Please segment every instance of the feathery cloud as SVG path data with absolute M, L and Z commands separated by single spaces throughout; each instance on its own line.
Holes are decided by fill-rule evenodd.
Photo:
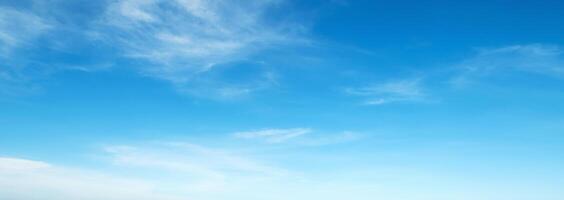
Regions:
M 109 146 L 105 148 L 105 151 L 113 163 L 123 166 L 127 166 L 146 167 L 161 170 L 181 172 L 191 176 L 197 176 L 207 179 L 223 179 L 231 172 L 244 172 L 249 174 L 274 176 L 284 174 L 284 170 L 278 169 L 229 152 L 225 150 L 211 148 L 191 143 L 177 142 L 170 142 L 168 143 L 160 143 L 155 145 L 133 146 Z
M 172 142 L 155 144 L 106 146 L 103 153 L 96 156 L 106 162 L 101 164 L 104 168 L 92 169 L 81 167 L 64 166 L 40 161 L 9 157 L 0 157 L 0 196 L 7 199 L 20 200 L 50 199 L 48 200 L 75 199 L 95 200 L 99 199 L 122 200 L 138 199 L 145 200 L 180 200 L 191 199 L 196 196 L 200 199 L 214 199 L 223 193 L 250 197 L 251 193 L 246 193 L 248 186 L 258 186 L 266 184 L 273 184 L 279 181 L 294 178 L 287 170 L 267 165 L 259 161 L 242 156 L 226 150 L 222 150 L 189 143 Z
M 421 85 L 421 79 L 408 79 L 406 80 L 392 81 L 373 85 L 364 87 L 354 88 L 348 88 L 344 91 L 350 95 L 359 96 L 367 98 L 367 100 L 365 100 L 365 104 L 370 105 L 380 105 L 389 103 L 402 102 L 414 102 L 421 101 L 425 100 L 428 96 Z
M 16 158 L 4 157 L 0 157 L 0 193 L 4 199 L 22 200 L 27 199 L 31 200 L 46 199 L 52 200 L 65 199 L 78 199 L 93 200 L 100 199 L 123 200 L 144 199 L 142 200 L 163 199 L 171 200 L 180 198 L 172 198 L 166 195 L 155 194 L 155 185 L 142 180 L 122 178 L 111 174 L 95 172 L 86 169 L 70 168 L 51 164 L 39 161 Z
M 454 77 L 451 82 L 456 85 L 465 85 L 477 79 L 495 75 L 501 73 L 520 72 L 529 73 L 533 73 L 560 78 L 564 77 L 564 52 L 560 46 L 541 44 L 529 44 L 525 45 L 515 45 L 496 48 L 490 48 L 480 49 L 477 54 L 463 61 L 456 65 L 457 69 L 461 70 L 459 74 Z
M 344 131 L 340 133 L 319 134 L 321 135 L 307 137 L 297 143 L 304 146 L 319 146 L 332 145 L 350 142 L 356 141 L 360 139 L 364 138 L 364 135 L 356 132 L 348 131 Z
M 118 45 L 117 47 L 126 58 L 142 62 L 140 69 L 143 74 L 172 82 L 183 91 L 193 94 L 200 94 L 202 90 L 192 89 L 208 82 L 203 74 L 220 66 L 243 60 L 265 49 L 299 43 L 303 29 L 301 25 L 283 21 L 273 21 L 268 18 L 268 11 L 275 8 L 282 2 L 269 0 L 237 2 L 210 0 L 175 0 L 171 1 L 153 0 L 123 0 L 113 2 L 108 8 L 102 20 L 94 27 L 93 31 L 99 33 L 101 39 Z M 227 97 L 244 95 L 254 91 L 256 87 L 262 88 L 267 87 L 270 82 L 258 73 L 255 80 L 247 80 L 234 86 L 230 83 L 214 80 L 212 85 L 205 86 L 211 95 Z M 260 73 L 268 73 L 267 70 Z
M 234 137 L 244 139 L 256 139 L 265 141 L 269 143 L 281 143 L 289 140 L 312 132 L 312 130 L 308 128 L 293 128 L 291 129 L 268 129 L 253 131 L 241 132 L 233 133 Z
M 12 52 L 14 50 L 21 47 L 32 46 L 35 39 L 49 30 L 52 26 L 47 21 L 32 13 L 19 11 L 15 9 L 5 8 L 0 6 L 0 59 L 6 59 Z
M 49 4 L 35 0 L 31 0 L 30 6 L 18 8 L 0 5 L 0 58 L 7 61 L 3 63 L 17 63 L 17 67 L 23 69 L 31 66 L 46 71 L 74 70 L 91 69 L 87 66 L 99 66 L 102 61 L 104 66 L 133 68 L 142 75 L 171 82 L 179 92 L 202 97 L 209 97 L 221 99 L 237 98 L 275 86 L 274 76 L 268 76 L 274 72 L 268 64 L 252 58 L 270 49 L 278 49 L 303 44 L 307 41 L 305 36 L 306 26 L 282 17 L 274 17 L 271 11 L 284 8 L 285 1 L 277 0 L 244 1 L 238 2 L 215 0 L 120 0 L 91 2 L 92 11 L 81 13 L 79 18 L 69 10 L 70 6 L 55 1 Z M 63 61 L 55 63 L 48 59 L 35 59 L 39 50 L 44 53 L 62 56 L 78 56 L 87 58 L 81 60 L 88 63 L 67 63 Z M 235 81 L 222 79 L 221 73 L 238 68 L 243 65 L 253 65 L 257 69 L 248 71 L 244 68 L 240 70 L 249 75 Z M 6 56 L 15 49 L 37 44 L 35 51 L 11 57 Z M 75 50 L 96 49 L 95 55 L 90 52 L 78 55 L 72 55 Z M 234 76 L 241 73 L 232 73 L 225 76 Z M 41 44 L 35 41 L 41 37 Z
M 338 133 L 327 133 L 321 132 L 308 128 L 293 128 L 289 129 L 265 129 L 253 131 L 236 132 L 231 135 L 235 138 L 263 142 L 270 144 L 288 144 L 298 146 L 324 146 L 356 141 L 357 140 L 363 138 L 363 135 L 356 132 L 349 131 L 345 131 Z
M 4 170 L 9 171 L 13 170 L 14 171 L 24 171 L 35 170 L 49 167 L 49 164 L 42 162 L 34 161 L 23 159 L 14 158 L 0 157 L 0 170 Z

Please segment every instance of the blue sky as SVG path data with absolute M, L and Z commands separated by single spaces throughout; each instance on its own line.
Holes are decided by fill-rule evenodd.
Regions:
M 271 0 L 247 1 L 188 0 L 75 0 L 0 0 L 0 199 L 23 200 L 109 199 L 114 200 L 230 200 L 343 199 L 368 200 L 562 200 L 564 180 L 564 41 L 564 1 L 355 1 L 337 0 L 315 1 Z

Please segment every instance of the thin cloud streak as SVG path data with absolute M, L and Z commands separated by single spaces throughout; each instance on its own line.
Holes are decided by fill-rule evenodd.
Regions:
M 254 131 L 240 132 L 235 133 L 232 135 L 236 138 L 245 139 L 254 139 L 263 140 L 269 143 L 281 143 L 304 135 L 312 132 L 314 130 L 307 128 L 294 128 L 290 129 L 267 129 Z
M 99 199 L 122 200 L 138 199 L 145 200 L 184 200 L 196 197 L 200 199 L 214 199 L 218 196 L 241 195 L 245 197 L 253 197 L 252 193 L 245 192 L 248 187 L 278 184 L 285 184 L 292 179 L 298 179 L 297 176 L 284 169 L 264 164 L 260 161 L 233 153 L 228 150 L 216 149 L 190 143 L 174 142 L 156 143 L 140 145 L 117 145 L 104 147 L 102 154 L 95 156 L 106 162 L 101 164 L 106 167 L 97 170 L 85 168 L 59 165 L 40 161 L 9 157 L 0 157 L 0 194 L 5 198 L 17 200 L 42 199 L 56 200 L 65 199 L 79 199 L 92 200 Z
M 99 199 L 122 200 L 138 199 L 145 200 L 183 200 L 196 198 L 201 199 L 223 199 L 229 197 L 239 199 L 260 199 L 278 197 L 284 197 L 305 198 L 297 194 L 290 195 L 289 191 L 297 192 L 303 195 L 307 195 L 309 190 L 317 188 L 311 185 L 318 185 L 316 181 L 310 180 L 299 173 L 287 170 L 250 157 L 236 154 L 232 150 L 212 148 L 191 143 L 179 142 L 160 142 L 154 143 L 131 145 L 112 145 L 103 147 L 103 153 L 96 156 L 106 163 L 101 163 L 103 167 L 96 170 L 78 167 L 66 166 L 34 160 L 11 157 L 0 157 L 0 194 L 5 198 L 17 200 L 37 200 L 41 199 L 56 200 L 69 198 L 91 200 Z
M 428 97 L 428 95 L 423 88 L 421 84 L 421 79 L 407 79 L 405 80 L 391 81 L 372 85 L 363 87 L 353 88 L 349 88 L 345 89 L 345 93 L 350 95 L 364 97 L 367 99 L 363 102 L 367 105 L 381 105 L 390 103 L 405 102 L 420 102 L 425 101 Z
M 34 14 L 7 8 L 0 7 L 0 58 L 6 59 L 15 49 L 33 45 L 33 41 L 41 35 L 48 31 L 53 27 L 47 21 Z
M 478 81 L 501 74 L 516 73 L 531 73 L 543 75 L 549 77 L 564 78 L 564 52 L 560 46 L 543 44 L 528 44 L 526 45 L 514 45 L 495 48 L 487 48 L 479 49 L 475 55 L 468 58 L 455 65 L 456 70 L 460 72 L 453 76 L 450 82 L 456 86 L 464 86 L 469 85 L 474 82 Z
M 131 200 L 135 199 L 150 200 L 156 199 L 177 200 L 182 198 L 170 198 L 165 195 L 155 194 L 155 185 L 141 180 L 124 178 L 106 173 L 101 173 L 83 169 L 68 168 L 39 161 L 16 158 L 4 157 L 0 157 L 0 194 L 2 194 L 2 198 L 18 200 L 22 200 L 27 199 L 31 200 L 48 199 L 52 200 L 67 199 L 78 199 L 93 200 L 100 199 L 123 200 Z
M 477 52 L 467 58 L 435 71 L 425 72 L 425 78 L 421 78 L 397 80 L 373 84 L 366 84 L 369 86 L 355 87 L 351 87 L 344 89 L 344 93 L 351 96 L 364 97 L 364 105 L 385 105 L 395 103 L 417 103 L 436 102 L 435 98 L 431 94 L 432 90 L 435 91 L 445 90 L 451 87 L 469 87 L 474 83 L 485 82 L 497 76 L 511 74 L 535 74 L 558 79 L 564 78 L 564 51 L 561 46 L 544 44 L 526 44 L 524 45 L 516 45 L 504 46 L 496 48 L 478 48 Z M 435 83 L 433 88 L 427 85 L 432 81 Z
M 169 81 L 185 91 L 207 81 L 202 81 L 205 73 L 219 66 L 242 60 L 265 49 L 274 48 L 300 43 L 304 38 L 301 33 L 305 30 L 300 24 L 294 24 L 290 22 L 268 22 L 268 10 L 281 3 L 280 1 L 271 1 L 236 2 L 208 0 L 178 0 L 172 1 L 150 0 L 126 0 L 113 2 L 109 7 L 104 17 L 92 31 L 101 34 L 100 39 L 107 42 L 119 44 L 119 49 L 126 58 L 145 62 L 139 69 L 145 75 Z M 239 89 L 233 93 L 233 87 L 225 84 L 218 85 L 207 85 L 208 90 L 214 90 L 217 95 L 225 97 L 244 95 L 257 90 L 251 89 Z M 246 80 L 252 83 L 258 80 Z
M 212 76 L 210 72 L 221 74 L 226 68 L 238 68 L 241 62 L 256 62 L 248 59 L 271 49 L 280 49 L 302 45 L 310 41 L 306 36 L 307 27 L 301 23 L 281 18 L 271 20 L 271 10 L 284 9 L 285 1 L 271 0 L 244 2 L 235 2 L 211 0 L 129 0 L 101 1 L 93 4 L 100 8 L 75 19 L 70 11 L 59 2 L 49 4 L 36 0 L 32 0 L 27 8 L 16 8 L 8 6 L 0 6 L 0 59 L 5 60 L 4 64 L 12 68 L 35 68 L 51 72 L 70 70 L 92 71 L 99 68 L 93 66 L 107 65 L 111 66 L 133 68 L 141 75 L 170 82 L 180 93 L 206 98 L 219 99 L 241 98 L 276 85 L 271 78 L 264 75 L 275 73 L 267 63 L 261 64 L 262 70 L 247 78 L 234 83 Z M 32 65 L 30 59 L 21 59 L 27 55 L 7 56 L 22 47 L 46 50 L 48 54 L 61 55 L 71 55 L 75 49 L 89 49 L 95 46 L 99 52 L 109 52 L 107 56 L 92 54 L 87 58 L 93 63 L 51 63 L 47 60 L 36 59 Z M 43 41 L 36 48 L 34 42 L 39 39 Z M 47 12 L 43 7 L 50 7 Z M 11 70 L 1 70 L 11 73 Z M 24 76 L 34 76 L 32 73 Z

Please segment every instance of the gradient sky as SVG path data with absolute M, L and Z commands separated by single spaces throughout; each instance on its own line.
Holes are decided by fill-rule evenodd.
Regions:
M 0 200 L 344 200 L 564 200 L 564 1 L 500 0 L 474 1 L 433 0 L 427 1 L 279 0 L 236 1 L 205 0 L 0 0 Z

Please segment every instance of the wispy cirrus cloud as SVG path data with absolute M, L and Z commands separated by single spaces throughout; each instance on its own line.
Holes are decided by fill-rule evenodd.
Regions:
M 150 0 L 124 0 L 114 2 L 109 5 L 103 18 L 94 29 L 108 40 L 118 42 L 120 48 L 126 57 L 142 59 L 153 63 L 155 67 L 147 66 L 145 70 L 152 75 L 169 80 L 182 82 L 188 80 L 191 75 L 209 70 L 215 65 L 235 60 L 252 51 L 272 44 L 290 40 L 282 28 L 266 22 L 266 12 L 275 1 L 261 1 L 236 3 L 232 2 L 208 0 L 176 0 L 172 1 Z
M 515 72 L 532 73 L 561 78 L 564 76 L 564 51 L 561 46 L 544 44 L 528 44 L 524 45 L 514 45 L 495 48 L 482 48 L 478 50 L 476 54 L 466 59 L 455 65 L 458 72 L 452 79 L 451 82 L 456 85 L 466 85 L 482 78 L 494 76 L 500 74 L 505 74 Z
M 303 182 L 310 179 L 299 172 L 286 169 L 284 164 L 271 159 L 259 159 L 255 154 L 260 153 L 255 151 L 213 147 L 192 143 L 191 142 L 155 142 L 120 145 L 109 145 L 103 146 L 102 151 L 89 155 L 95 158 L 98 163 L 96 168 L 79 167 L 13 157 L 0 157 L 0 197 L 14 200 L 45 199 L 50 200 L 71 199 L 80 199 L 91 200 L 99 199 L 122 200 L 138 199 L 145 200 L 182 200 L 195 198 L 202 199 L 224 199 L 228 198 L 243 199 L 272 199 L 288 195 L 288 191 L 300 192 L 306 194 L 314 180 Z M 297 195 L 289 195 L 296 198 L 308 198 Z M 292 131 L 297 134 L 306 130 L 296 130 Z M 287 129 L 286 134 L 290 134 Z
M 34 40 L 51 29 L 52 25 L 42 18 L 32 13 L 21 11 L 15 9 L 5 8 L 0 6 L 0 59 L 5 59 L 12 54 L 12 52 L 18 48 L 29 46 L 33 46 Z
M 350 87 L 343 90 L 346 94 L 365 98 L 364 104 L 369 105 L 382 105 L 391 103 L 412 102 L 426 102 L 435 101 L 431 95 L 432 91 L 443 90 L 443 91 L 451 86 L 461 87 L 462 86 L 468 86 L 475 82 L 484 81 L 501 75 L 516 74 L 522 74 L 527 76 L 535 74 L 547 77 L 560 78 L 564 78 L 564 51 L 561 46 L 557 45 L 541 44 L 525 44 L 523 45 L 512 45 L 493 48 L 477 48 L 476 52 L 468 57 L 447 66 L 442 67 L 438 70 L 425 72 L 425 78 L 401 79 L 378 83 L 360 87 Z M 435 83 L 431 87 L 431 83 Z
M 225 149 L 192 143 L 176 142 L 160 142 L 154 143 L 115 145 L 105 146 L 102 153 L 95 153 L 95 165 L 79 166 L 65 165 L 52 162 L 14 157 L 0 157 L 0 197 L 4 199 L 17 200 L 56 200 L 73 199 L 96 200 L 100 199 L 119 200 L 176 200 L 199 199 L 203 200 L 234 199 L 256 200 L 271 199 L 277 200 L 292 199 L 302 200 L 318 198 L 332 200 L 345 199 L 354 193 L 357 199 L 368 200 L 378 196 L 393 200 L 405 199 L 405 196 L 397 196 L 398 191 L 405 191 L 405 185 L 414 186 L 407 189 L 410 194 L 409 199 L 451 199 L 457 196 L 468 196 L 472 199 L 473 190 L 466 191 L 467 185 L 488 188 L 496 187 L 507 184 L 501 181 L 491 185 L 476 184 L 476 180 L 461 183 L 458 179 L 469 174 L 455 174 L 447 176 L 440 176 L 443 169 L 439 167 L 437 171 L 406 167 L 405 162 L 421 162 L 419 154 L 390 152 L 365 154 L 345 148 L 344 154 L 333 151 L 316 151 L 312 156 L 311 151 L 294 151 L 295 147 L 273 151 L 249 150 Z M 429 191 L 441 191 L 450 185 L 462 185 L 454 189 L 462 192 L 447 195 L 441 194 L 419 195 Z M 515 190 L 504 189 L 502 194 L 493 193 L 480 196 L 481 199 L 500 199 Z M 535 189 L 531 196 L 537 191 L 550 193 L 547 197 L 558 194 L 551 188 L 559 182 L 552 182 L 539 188 L 552 187 L 546 190 Z M 494 177 L 497 181 L 506 180 L 506 176 Z M 432 186 L 421 189 L 421 183 Z M 252 156 L 253 152 L 262 156 Z M 402 157 L 409 154 L 414 157 Z
M 381 105 L 390 103 L 405 102 L 419 102 L 424 101 L 428 98 L 428 94 L 423 87 L 420 79 L 406 79 L 404 80 L 398 80 L 375 84 L 368 86 L 359 87 L 355 88 L 349 88 L 345 89 L 345 93 L 350 95 L 362 97 L 366 98 L 363 104 L 370 105 Z
M 40 93 L 41 89 L 41 85 L 39 82 L 55 72 L 70 70 L 90 71 L 96 68 L 101 68 L 98 63 L 86 65 L 77 64 L 72 62 L 66 63 L 63 61 L 55 61 L 54 57 L 60 58 L 63 56 L 76 56 L 73 52 L 78 44 L 85 44 L 84 41 L 75 40 L 77 35 L 82 35 L 78 32 L 83 32 L 84 27 L 75 27 L 62 22 L 73 16 L 62 15 L 59 11 L 60 0 L 47 1 L 41 1 L 31 0 L 31 1 L 8 3 L 0 2 L 0 95 L 15 96 Z M 61 59 L 64 60 L 77 60 L 75 59 Z M 88 55 L 80 55 L 83 57 L 88 57 Z M 14 6 L 21 3 L 23 5 Z
M 302 139 L 302 140 L 297 142 L 297 144 L 305 146 L 320 146 L 333 145 L 352 142 L 365 138 L 365 135 L 363 134 L 351 131 L 341 131 L 343 132 L 335 133 L 326 133 L 320 134 Z
M 40 199 L 44 200 L 79 199 L 92 200 L 99 199 L 122 200 L 138 199 L 145 200 L 183 200 L 195 198 L 202 199 L 311 199 L 307 194 L 313 189 L 321 189 L 328 186 L 319 186 L 320 181 L 290 167 L 289 163 L 276 159 L 260 147 L 253 148 L 227 147 L 222 148 L 188 142 L 174 141 L 170 142 L 164 141 L 154 142 L 102 146 L 101 151 L 90 153 L 88 158 L 95 158 L 96 167 L 73 166 L 15 157 L 0 157 L 0 197 L 15 200 L 29 200 Z M 272 139 L 280 142 L 303 136 L 313 130 L 304 128 L 272 130 L 250 132 L 241 132 L 241 136 L 250 139 Z M 305 138 L 296 142 L 301 145 L 317 146 L 352 140 L 356 137 L 354 133 L 346 132 L 342 135 Z M 279 152 L 270 152 L 276 155 L 288 153 L 284 150 Z M 241 141 L 233 140 L 230 143 L 236 143 Z M 299 195 L 288 191 L 299 192 Z
M 250 139 L 263 140 L 269 143 L 279 143 L 284 142 L 288 140 L 293 139 L 312 132 L 312 129 L 306 128 L 294 128 L 290 129 L 266 129 L 253 131 L 239 132 L 234 133 L 233 136 L 237 138 L 246 139 Z
M 101 199 L 124 200 L 142 199 L 146 200 L 159 199 L 165 199 L 169 200 L 181 198 L 155 192 L 156 186 L 148 181 L 139 179 L 120 177 L 110 173 L 98 172 L 86 169 L 72 168 L 44 162 L 40 161 L 9 157 L 0 157 L 0 193 L 2 198 L 7 199 L 21 200 L 28 199 L 47 199 L 51 200 L 66 199 L 81 199 L 90 200 Z
M 269 64 L 252 58 L 270 49 L 278 49 L 308 43 L 306 26 L 281 16 L 273 16 L 271 11 L 284 8 L 286 1 L 270 0 L 235 2 L 214 0 L 131 0 L 99 1 L 87 3 L 93 10 L 78 14 L 70 10 L 78 3 L 54 1 L 49 3 L 33 0 L 26 6 L 13 7 L 9 5 L 0 5 L 0 57 L 10 61 L 5 63 L 18 63 L 19 68 L 38 66 L 46 71 L 85 69 L 91 71 L 89 66 L 99 66 L 102 61 L 104 66 L 133 68 L 144 76 L 169 81 L 179 92 L 197 96 L 224 99 L 240 97 L 275 86 L 275 72 Z M 58 60 L 56 64 L 50 59 L 45 59 L 35 53 L 40 51 L 59 56 L 81 57 L 80 61 L 85 63 L 66 63 Z M 38 44 L 30 54 L 7 57 L 7 53 L 26 45 L 34 46 Z M 239 76 L 239 74 L 250 74 L 247 77 L 234 80 L 224 80 L 224 76 Z M 76 55 L 72 52 L 88 51 L 95 48 L 96 53 L 86 52 Z M 243 67 L 249 65 L 253 66 L 253 71 Z M 34 57 L 33 63 L 29 63 L 30 57 Z
M 23 55 L 26 49 L 30 49 L 36 47 L 35 42 L 44 35 L 49 33 L 53 29 L 53 25 L 46 20 L 35 14 L 11 8 L 3 7 L 0 4 L 0 95 L 17 95 L 35 93 L 37 86 L 29 82 L 36 70 L 29 70 L 27 66 L 32 62 Z
M 4 157 L 0 157 L 0 169 L 3 170 L 12 170 L 23 171 L 41 169 L 50 167 L 49 164 L 41 162 L 34 161 L 23 159 Z
M 236 154 L 226 150 L 208 147 L 191 143 L 181 142 L 166 142 L 139 146 L 129 145 L 106 146 L 104 149 L 109 159 L 115 164 L 123 166 L 145 167 L 160 170 L 173 171 L 181 171 L 193 177 L 198 177 L 206 179 L 215 179 L 222 180 L 229 176 L 230 172 L 242 172 L 258 176 L 273 176 L 285 174 L 285 171 Z
M 99 164 L 105 168 L 92 169 L 81 167 L 66 166 L 41 161 L 10 157 L 0 157 L 0 197 L 14 200 L 41 199 L 55 200 L 66 199 L 101 199 L 124 200 L 134 199 L 151 200 L 181 200 L 190 199 L 196 196 L 200 199 L 216 199 L 222 193 L 250 197 L 251 193 L 246 193 L 246 186 L 259 186 L 263 184 L 276 184 L 280 181 L 294 178 L 288 171 L 281 168 L 265 164 L 261 161 L 234 153 L 229 150 L 213 148 L 189 143 L 172 142 L 131 145 L 112 145 L 104 147 L 103 152 L 96 155 L 104 162 Z
M 273 21 L 269 19 L 269 11 L 283 2 L 267 0 L 261 1 L 238 2 L 207 0 L 176 0 L 172 1 L 152 0 L 125 0 L 111 3 L 108 7 L 104 16 L 93 29 L 102 40 L 118 44 L 118 48 L 124 57 L 143 62 L 138 68 L 145 75 L 169 81 L 175 84 L 180 90 L 193 94 L 200 95 L 206 91 L 204 95 L 227 97 L 244 95 L 273 85 L 263 74 L 273 73 L 268 70 L 260 70 L 253 80 L 246 80 L 236 83 L 217 80 L 208 80 L 206 73 L 220 66 L 243 60 L 263 50 L 300 43 L 305 40 L 301 33 L 305 30 L 302 25 L 282 20 Z M 204 84 L 205 90 L 196 89 Z
M 263 142 L 270 144 L 290 144 L 300 146 L 321 146 L 337 144 L 356 141 L 357 140 L 363 138 L 363 135 L 352 131 L 345 131 L 338 133 L 325 133 L 309 128 L 273 129 L 264 129 L 252 131 L 237 132 L 232 134 L 233 137 L 239 139 Z

